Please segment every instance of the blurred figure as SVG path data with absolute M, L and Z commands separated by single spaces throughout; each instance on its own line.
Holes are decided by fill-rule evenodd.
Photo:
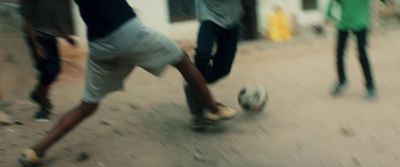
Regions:
M 58 22 L 63 13 L 54 8 L 58 3 L 53 0 L 20 0 L 21 12 L 24 19 L 24 25 L 23 30 L 25 33 L 25 38 L 31 50 L 31 54 L 35 62 L 36 68 L 39 72 L 37 84 L 30 96 L 31 100 L 39 105 L 39 111 L 35 114 L 34 119 L 40 122 L 48 122 L 53 106 L 49 98 L 50 87 L 56 80 L 61 70 L 61 64 L 60 57 L 57 45 L 57 37 L 61 37 L 67 40 L 71 45 L 75 45 L 75 41 L 66 33 L 67 31 Z
M 94 1 L 84 0 L 75 0 L 79 8 L 81 16 L 87 26 L 90 52 L 90 54 L 87 65 L 85 91 L 83 97 L 82 102 L 61 119 L 45 137 L 33 147 L 24 151 L 20 159 L 21 164 L 25 166 L 30 166 L 37 165 L 50 147 L 54 144 L 84 120 L 90 116 L 96 111 L 102 100 L 109 93 L 122 89 L 124 81 L 135 67 L 140 67 L 156 76 L 160 76 L 167 65 L 173 65 L 181 74 L 197 94 L 201 102 L 207 109 L 205 116 L 209 121 L 216 122 L 233 118 L 237 112 L 221 104 L 217 104 L 214 100 L 209 90 L 203 77 L 190 60 L 188 56 L 169 38 L 143 25 L 137 17 L 135 13 L 125 0 L 98 0 Z
M 259 37 L 258 28 L 258 10 L 257 12 L 258 4 L 258 0 L 241 0 L 242 4 L 243 11 L 243 15 L 241 20 L 240 29 L 241 34 L 240 35 L 241 39 L 246 40 L 251 40 L 256 39 Z
M 336 55 L 337 61 L 337 67 L 338 81 L 334 87 L 331 93 L 333 96 L 337 96 L 341 94 L 347 85 L 347 79 L 345 73 L 344 61 L 347 39 L 350 33 L 354 34 L 357 39 L 359 58 L 365 79 L 365 84 L 367 92 L 367 99 L 374 99 L 376 96 L 376 90 L 373 77 L 372 72 L 368 58 L 368 54 L 366 49 L 367 45 L 368 33 L 370 25 L 371 19 L 371 0 L 331 0 L 328 7 L 327 14 L 327 22 L 331 21 L 335 22 L 338 30 L 337 41 Z M 340 18 L 336 18 L 333 13 L 333 6 L 337 6 L 340 7 L 341 14 Z
M 206 80 L 207 84 L 212 84 L 227 76 L 230 73 L 234 59 L 236 54 L 239 37 L 239 26 L 243 12 L 241 0 L 196 0 L 196 7 L 199 20 L 201 23 L 198 34 L 197 45 L 195 56 L 195 64 Z M 204 117 L 204 107 L 199 102 L 196 96 L 192 92 L 191 88 L 185 85 L 185 91 L 188 104 L 191 111 L 194 117 L 193 122 L 193 130 L 201 130 L 208 124 Z M 214 47 L 217 50 L 214 52 Z
M 291 40 L 292 36 L 291 31 L 290 20 L 288 16 L 279 6 L 275 7 L 273 14 L 271 14 L 268 18 L 268 22 L 269 28 L 267 33 L 270 40 L 274 41 L 275 42 L 286 41 Z

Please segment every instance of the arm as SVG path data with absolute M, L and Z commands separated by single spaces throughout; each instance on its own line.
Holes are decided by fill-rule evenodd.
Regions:
M 65 26 L 63 26 L 63 25 L 60 20 L 61 19 L 57 19 L 57 20 L 55 24 L 57 28 L 60 33 L 60 37 L 64 39 L 70 44 L 73 46 L 76 46 L 76 42 L 67 32 Z
M 332 13 L 334 0 L 330 0 L 328 6 L 325 17 L 326 17 L 327 20 L 336 20 L 338 19 L 334 17 Z
M 59 12 L 58 11 L 57 14 L 58 15 L 55 20 L 52 21 L 55 23 L 53 23 L 59 32 L 61 34 L 59 34 L 61 38 L 65 39 L 68 43 L 74 46 L 76 45 L 76 44 L 75 40 L 71 37 L 66 28 L 64 25 L 64 24 L 61 19 L 63 13 Z M 70 0 L 66 0 L 64 1 L 68 1 Z M 70 2 L 66 2 L 64 3 L 68 3 Z M 57 10 L 59 11 L 59 9 Z

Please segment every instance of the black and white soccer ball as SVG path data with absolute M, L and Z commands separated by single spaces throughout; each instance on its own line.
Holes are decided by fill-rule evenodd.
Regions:
M 240 105 L 244 111 L 255 112 L 259 112 L 264 110 L 268 101 L 268 96 L 266 90 L 260 85 L 246 85 L 240 89 L 238 96 L 238 101 Z

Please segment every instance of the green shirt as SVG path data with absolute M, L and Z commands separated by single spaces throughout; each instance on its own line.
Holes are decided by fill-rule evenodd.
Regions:
M 327 13 L 326 14 L 327 18 L 335 21 L 338 29 L 345 30 L 359 30 L 367 28 L 369 28 L 370 24 L 371 16 L 371 4 L 370 0 L 330 0 L 328 7 Z M 336 6 L 340 8 L 340 18 L 335 17 L 333 13 L 334 7 L 335 6 Z

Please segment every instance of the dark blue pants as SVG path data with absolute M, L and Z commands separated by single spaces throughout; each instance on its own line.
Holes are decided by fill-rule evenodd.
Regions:
M 38 80 L 39 81 L 38 85 L 49 85 L 53 83 L 57 78 L 61 70 L 61 65 L 59 53 L 57 45 L 57 41 L 55 37 L 51 36 L 42 37 L 41 36 L 37 37 L 36 36 L 37 41 L 43 49 L 44 52 L 47 58 L 43 58 L 38 55 L 30 38 L 26 38 L 28 44 L 31 50 L 31 54 L 34 60 L 35 66 L 38 71 L 39 71 Z
M 362 30 L 356 31 L 342 30 L 338 30 L 337 49 L 337 69 L 339 82 L 344 83 L 347 79 L 345 74 L 344 59 L 347 41 L 350 32 L 354 33 L 357 39 L 358 51 L 359 55 L 359 59 L 363 72 L 365 79 L 367 89 L 371 89 L 374 88 L 374 81 L 372 75 L 371 69 L 366 48 L 367 46 L 367 38 L 368 32 L 367 28 Z
M 230 73 L 237 49 L 238 42 L 239 38 L 239 27 L 234 27 L 230 29 L 226 29 L 221 27 L 213 22 L 209 21 L 205 21 L 201 23 L 201 24 L 198 36 L 197 46 L 195 58 L 195 64 L 198 69 L 205 79 L 208 84 L 211 84 L 216 82 Z M 195 91 L 185 85 L 185 92 L 188 104 L 191 111 L 195 118 L 200 118 L 204 115 L 203 107 L 200 102 L 198 97 L 196 95 Z
M 239 38 L 239 28 L 238 26 L 228 29 L 223 28 L 211 21 L 205 21 L 201 23 L 200 29 L 198 35 L 197 46 L 195 58 L 195 64 L 204 77 L 209 84 L 214 83 L 220 79 L 226 76 L 230 73 L 237 49 L 238 42 Z M 213 52 L 215 47 L 217 51 Z

